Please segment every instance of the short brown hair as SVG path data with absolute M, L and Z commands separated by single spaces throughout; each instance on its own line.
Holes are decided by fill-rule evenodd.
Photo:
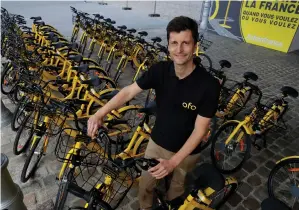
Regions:
M 167 32 L 167 40 L 169 43 L 169 38 L 170 32 L 179 32 L 187 30 L 191 30 L 193 39 L 194 39 L 196 45 L 199 36 L 198 29 L 198 25 L 196 21 L 195 20 L 185 16 L 179 16 L 174 18 L 168 23 L 166 30 Z

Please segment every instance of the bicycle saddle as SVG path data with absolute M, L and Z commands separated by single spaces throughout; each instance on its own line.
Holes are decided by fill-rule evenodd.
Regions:
M 117 26 L 117 28 L 124 30 L 126 30 L 128 28 L 124 25 L 120 26 Z
M 41 20 L 43 19 L 39 16 L 35 16 L 37 17 L 31 17 L 29 18 L 35 20 L 33 21 Z
M 136 33 L 136 29 L 132 28 L 133 29 L 128 29 L 126 30 L 130 33 Z
M 31 30 L 31 28 L 27 26 L 20 26 L 21 29 L 27 30 Z
M 222 68 L 231 68 L 231 63 L 229 61 L 225 60 L 221 60 L 220 59 L 219 64 L 221 67 Z
M 94 86 L 95 87 L 100 85 L 101 83 L 101 79 L 99 77 L 95 76 L 93 77 L 90 78 L 92 79 L 81 81 L 82 84 L 86 84 L 90 86 Z M 86 63 L 85 65 L 87 65 Z
M 286 204 L 279 200 L 275 198 L 271 197 L 268 198 L 262 201 L 261 205 L 261 209 L 264 210 L 291 210 L 291 208 L 289 208 Z
M 88 64 L 83 64 L 79 66 L 72 67 L 73 70 L 80 72 L 87 73 L 89 68 Z M 88 83 L 83 83 L 86 84 Z
M 145 31 L 142 31 L 137 33 L 141 36 L 147 36 L 149 34 Z
M 109 100 L 113 98 L 119 91 L 120 90 L 114 90 L 111 92 L 102 94 L 99 98 L 101 100 L 105 100 L 103 99 Z
M 67 57 L 69 58 L 68 59 L 72 61 L 79 62 L 81 62 L 83 60 L 83 56 L 81 55 L 71 55 Z
M 151 101 L 153 102 L 148 103 L 146 107 L 142 108 L 141 108 L 137 111 L 140 113 L 144 113 L 148 115 L 152 115 L 156 113 L 156 110 L 157 106 L 155 101 Z
M 155 37 L 151 39 L 153 42 L 158 42 L 158 43 L 162 41 L 163 40 L 159 37 Z
M 54 37 L 56 35 L 52 32 L 50 32 L 46 38 L 47 40 L 51 40 L 51 42 Z
M 246 80 L 250 80 L 257 81 L 258 79 L 258 77 L 255 73 L 251 72 L 245 72 L 243 76 Z
M 293 88 L 289 86 L 285 86 L 280 89 L 283 95 L 286 96 L 292 96 L 290 97 L 297 98 L 298 96 L 298 92 Z
M 216 191 L 220 191 L 224 187 L 225 183 L 225 179 L 223 176 L 212 164 L 208 163 L 204 163 L 192 170 L 192 179 L 186 179 L 186 187 L 187 185 L 189 189 L 197 189 L 195 190 L 201 189 L 205 189 L 209 187 Z

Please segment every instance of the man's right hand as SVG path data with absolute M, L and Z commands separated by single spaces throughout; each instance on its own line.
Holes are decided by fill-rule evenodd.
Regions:
M 89 118 L 88 123 L 88 133 L 87 131 L 88 136 L 92 137 L 92 138 L 96 137 L 97 130 L 102 126 L 103 126 L 104 122 L 103 119 L 105 118 L 100 115 L 97 115 L 97 113 L 93 115 Z

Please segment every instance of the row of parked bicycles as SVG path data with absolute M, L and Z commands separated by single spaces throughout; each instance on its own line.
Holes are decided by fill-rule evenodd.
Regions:
M 31 28 L 27 26 L 23 16 L 10 14 L 2 7 L 1 55 L 9 60 L 3 67 L 1 74 L 1 92 L 9 97 L 16 106 L 11 124 L 12 130 L 16 131 L 13 150 L 15 155 L 26 154 L 26 158 L 21 175 L 21 181 L 26 182 L 34 175 L 43 156 L 46 155 L 49 144 L 54 143 L 57 160 L 61 162 L 61 169 L 57 176 L 59 187 L 55 204 L 55 209 L 116 209 L 134 184 L 137 183 L 142 171 L 157 164 L 155 160 L 142 158 L 154 123 L 155 108 L 154 91 L 149 91 L 142 105 L 129 103 L 107 115 L 104 128 L 99 129 L 97 137 L 93 140 L 86 135 L 87 119 L 118 93 L 118 81 L 130 61 L 134 76 L 131 82 L 135 81 L 141 72 L 147 70 L 152 64 L 161 60 L 169 59 L 167 49 L 160 44 L 162 38 L 156 37 L 151 39 L 152 43 L 142 38 L 148 34 L 144 31 L 138 32 L 125 26 L 115 27 L 116 22 L 95 13 L 92 19 L 89 14 L 72 8 L 74 26 L 71 40 L 68 40 L 53 27 L 44 23 L 41 17 L 31 17 L 33 23 Z M 265 104 L 261 104 L 262 92 L 254 83 L 259 77 L 253 72 L 246 72 L 241 82 L 228 79 L 223 69 L 232 67 L 229 61 L 223 60 L 219 62 L 220 69 L 214 69 L 208 56 L 199 50 L 201 45 L 199 42 L 195 60 L 221 82 L 221 91 L 218 110 L 205 137 L 200 144 L 202 151 L 211 144 L 211 154 L 213 165 L 204 164 L 200 166 L 204 173 L 199 173 L 195 183 L 186 195 L 170 202 L 166 202 L 163 196 L 158 196 L 158 208 L 181 208 L 218 209 L 236 189 L 239 183 L 232 177 L 223 175 L 240 169 L 249 156 L 251 144 L 260 149 L 262 147 L 250 137 L 263 137 L 271 128 L 282 128 L 286 126 L 282 117 L 289 108 L 285 97 L 298 97 L 298 93 L 293 87 L 281 87 L 281 95 Z M 268 186 L 270 198 L 262 202 L 263 209 L 290 209 L 282 202 L 274 198 L 296 198 L 294 203 L 284 200 L 291 208 L 295 206 L 298 188 L 298 182 L 291 182 L 292 186 L 282 193 L 276 185 L 286 184 L 286 179 L 281 182 L 274 181 L 281 175 L 280 169 L 288 168 L 287 172 L 293 174 L 298 171 L 294 163 L 298 163 L 298 157 L 289 157 L 277 164 L 269 176 Z M 254 109 L 241 121 L 237 121 L 233 118 L 241 112 L 254 94 L 259 95 Z M 86 201 L 85 207 L 71 206 L 75 196 Z M 113 62 L 118 62 L 114 76 L 111 70 Z M 96 60 L 90 58 L 96 53 Z M 212 177 L 212 183 L 207 181 Z M 294 175 L 295 181 L 299 177 Z M 204 42 L 203 35 L 200 41 Z M 228 87 L 229 82 L 234 84 Z

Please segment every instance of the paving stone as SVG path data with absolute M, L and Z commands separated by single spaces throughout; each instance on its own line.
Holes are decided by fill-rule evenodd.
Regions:
M 37 205 L 37 210 L 53 210 L 54 209 L 54 205 L 52 200 L 51 199 L 44 202 L 41 204 Z
M 55 197 L 55 199 L 59 188 L 59 186 L 54 183 L 51 184 L 53 185 L 45 188 L 42 188 L 46 191 L 46 195 L 49 197 L 47 198 L 51 198 Z
M 270 173 L 270 169 L 269 169 L 264 166 L 260 167 L 257 171 L 257 175 L 258 174 L 262 177 L 266 179 L 267 179 Z
M 290 143 L 289 142 L 284 140 L 285 139 L 279 139 L 275 141 L 275 144 L 281 148 L 283 148 L 287 147 Z
M 272 145 L 267 148 L 274 153 L 276 153 L 280 151 L 281 150 L 280 147 L 279 147 L 276 145 Z
M 50 172 L 48 173 L 52 173 L 57 174 L 59 171 L 61 167 L 61 163 L 56 160 L 48 163 L 47 164 L 47 170 Z
M 259 188 L 255 189 L 255 191 L 253 193 L 254 196 L 261 202 L 265 199 L 269 197 L 267 189 L 267 186 L 265 185 L 260 186 Z
M 32 192 L 24 195 L 24 200 L 23 198 L 24 203 L 27 207 L 32 206 L 36 204 L 36 197 L 34 192 Z
M 268 160 L 268 159 L 272 158 L 275 154 L 271 151 L 268 149 L 264 149 L 260 155 L 261 156 Z
M 270 169 L 273 169 L 276 163 L 274 161 L 270 160 L 269 161 L 265 163 L 265 165 L 268 169 L 272 170 Z
M 27 208 L 27 210 L 37 210 L 37 205 L 32 205 L 34 206 L 26 206 Z
M 242 180 L 249 174 L 243 169 L 242 169 L 238 171 L 233 174 L 232 176 L 238 180 Z
M 255 175 L 252 175 L 247 178 L 247 182 L 250 186 L 255 187 L 259 186 L 260 184 L 261 186 L 261 180 L 260 176 L 256 175 L 258 174 L 253 174 Z
M 38 167 L 34 175 L 34 178 L 45 177 L 49 175 L 49 173 L 46 166 L 44 165 L 40 165 L 40 167 Z
M 54 182 L 55 184 L 56 179 L 56 175 L 52 174 L 53 175 L 49 175 L 44 178 L 43 177 L 43 181 L 46 188 L 47 187 L 53 186 Z
M 49 200 L 48 194 L 47 193 L 44 187 L 43 189 L 38 191 L 36 194 L 37 203 L 40 204 L 41 204 Z
M 228 205 L 230 204 L 225 203 L 218 209 L 221 210 L 229 210 L 232 208 Z
M 242 182 L 238 188 L 238 190 L 237 190 L 243 197 L 247 197 L 252 191 L 253 188 L 245 182 Z
M 120 208 L 126 205 L 130 202 L 130 200 L 127 195 L 123 200 L 119 206 L 119 208 Z
M 237 192 L 235 193 L 233 193 L 228 199 L 227 203 L 229 203 L 232 207 L 236 207 L 241 201 L 242 203 L 242 198 L 240 194 Z
M 21 183 L 20 186 L 23 192 L 23 194 L 26 194 L 32 192 L 40 191 L 42 189 L 42 185 L 39 180 L 27 180 L 29 181 L 25 183 Z
M 250 160 L 256 163 L 257 166 L 265 162 L 266 162 L 266 158 L 260 155 L 257 155 L 252 157 L 251 156 Z
M 235 209 L 238 210 L 248 210 L 241 204 Z
M 129 192 L 129 194 L 128 192 L 129 197 L 133 198 L 137 198 L 138 194 L 138 186 L 134 186 L 136 187 L 132 187 Z
M 243 167 L 244 169 L 245 170 L 249 173 L 253 172 L 257 167 L 255 163 L 251 160 L 247 160 L 249 161 L 246 161 Z
M 247 210 L 256 210 L 260 208 L 260 204 L 256 199 L 252 197 L 249 197 L 242 202 L 242 203 Z
M 276 162 L 282 159 L 283 158 L 285 157 L 279 154 L 278 154 L 276 155 L 272 158 L 275 162 Z
M 297 152 L 293 150 L 287 148 L 285 149 L 280 153 L 284 156 L 292 156 L 297 154 Z
M 138 210 L 139 208 L 139 201 L 137 200 L 135 200 L 130 206 L 132 210 Z

